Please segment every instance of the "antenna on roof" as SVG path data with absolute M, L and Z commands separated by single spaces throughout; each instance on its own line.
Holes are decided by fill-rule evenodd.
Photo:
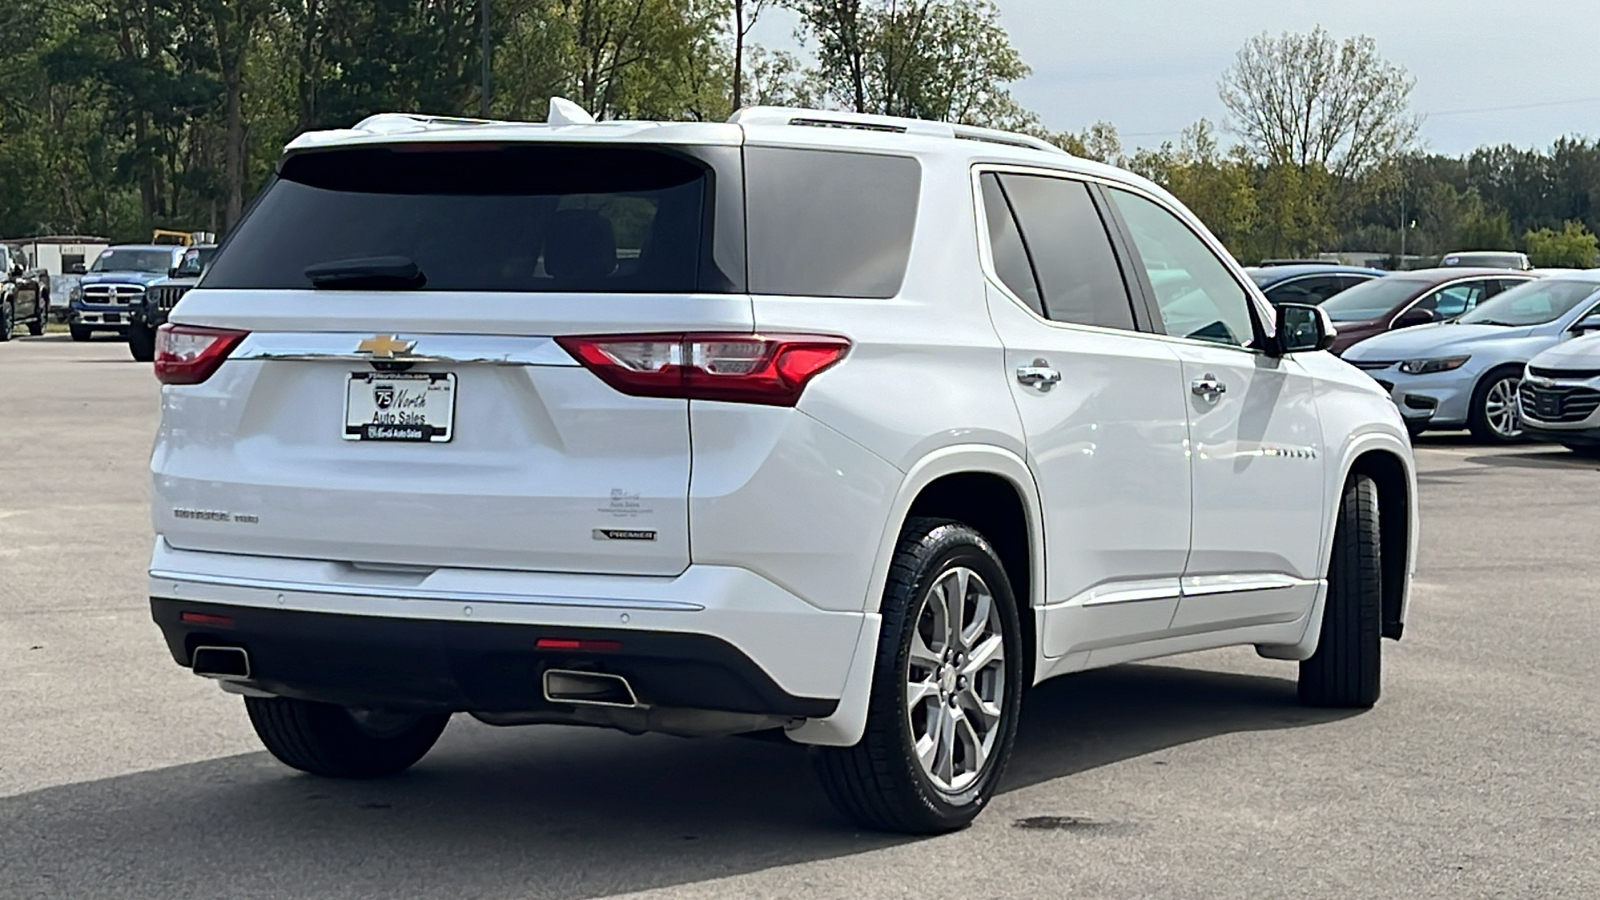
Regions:
M 575 102 L 559 97 L 552 97 L 549 102 L 549 108 L 546 123 L 552 125 L 564 125 L 587 124 L 595 123 L 595 118 Z

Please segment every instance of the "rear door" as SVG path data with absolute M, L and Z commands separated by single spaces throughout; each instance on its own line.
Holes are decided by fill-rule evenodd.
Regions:
M 249 332 L 216 374 L 201 385 L 165 388 L 163 422 L 153 461 L 155 528 L 173 547 L 329 560 L 370 569 L 366 577 L 410 578 L 412 568 L 465 567 L 652 575 L 676 574 L 689 564 L 687 501 L 691 449 L 686 399 L 625 395 L 604 383 L 557 343 L 559 336 L 752 330 L 736 230 L 716 248 L 717 193 L 739 204 L 737 149 L 478 145 L 368 147 L 293 156 L 172 316 L 174 322 Z M 658 343 L 643 341 L 617 350 L 640 368 L 672 364 Z
M 1175 613 L 1190 536 L 1190 477 L 1181 363 L 1167 342 L 1140 330 L 1140 321 L 1092 190 L 1082 181 L 1039 174 L 989 173 L 979 176 L 989 246 L 990 314 L 1004 345 L 1007 378 L 1024 427 L 1029 464 L 1036 476 L 1043 508 L 1046 568 L 1046 605 L 1041 647 L 1046 656 L 1057 657 L 1162 637 Z

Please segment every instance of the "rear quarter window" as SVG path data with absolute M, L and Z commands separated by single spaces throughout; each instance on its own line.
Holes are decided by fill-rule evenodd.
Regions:
M 700 289 L 712 264 L 708 206 L 712 177 L 707 167 L 692 159 L 656 149 L 523 144 L 510 146 L 405 144 L 312 152 L 286 158 L 276 179 L 254 205 L 206 273 L 207 288 L 310 289 L 309 266 L 345 260 L 397 256 L 411 260 L 423 271 L 425 290 L 504 292 L 690 292 Z
M 752 293 L 796 296 L 890 298 L 898 293 L 907 268 L 917 215 L 921 173 L 919 161 L 909 157 L 789 148 L 746 147 L 745 154 L 746 208 L 749 289 Z

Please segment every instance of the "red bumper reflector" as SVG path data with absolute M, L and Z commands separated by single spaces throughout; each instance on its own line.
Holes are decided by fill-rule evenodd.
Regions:
M 206 625 L 224 627 L 234 627 L 234 619 L 229 616 L 187 611 L 180 613 L 180 621 L 187 624 Z
M 621 642 L 613 640 L 589 640 L 550 638 L 541 638 L 536 641 L 536 648 L 544 650 L 564 650 L 606 652 L 613 652 L 621 650 Z

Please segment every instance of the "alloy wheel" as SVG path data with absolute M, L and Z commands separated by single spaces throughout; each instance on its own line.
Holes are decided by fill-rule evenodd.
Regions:
M 977 571 L 958 566 L 941 574 L 924 594 L 912 637 L 905 681 L 905 705 L 915 755 L 925 776 L 941 793 L 956 794 L 975 784 L 993 755 L 1000 735 L 1007 686 L 1002 620 L 991 590 Z
M 1521 379 L 1507 376 L 1491 384 L 1484 397 L 1484 419 L 1497 437 L 1507 440 L 1519 438 L 1523 433 L 1519 414 L 1517 397 Z

